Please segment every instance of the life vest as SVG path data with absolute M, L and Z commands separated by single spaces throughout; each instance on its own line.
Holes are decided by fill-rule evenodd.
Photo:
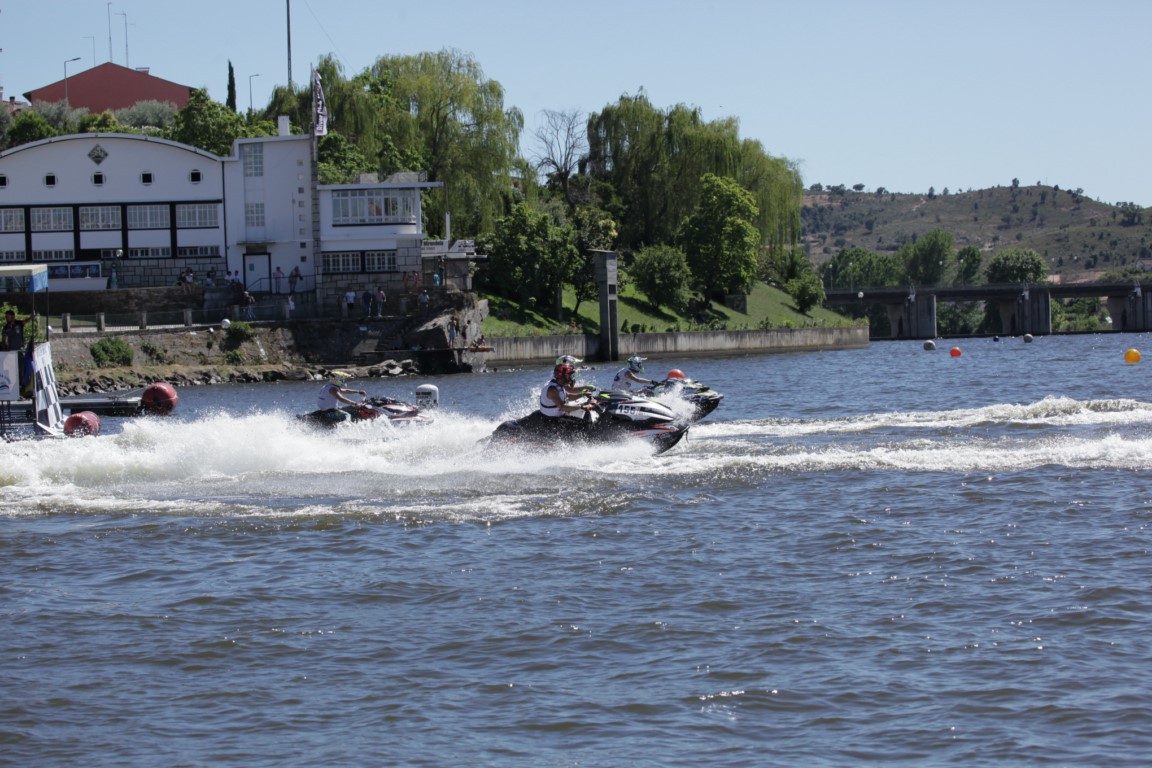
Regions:
M 319 410 L 336 409 L 342 404 L 337 400 L 335 393 L 340 387 L 333 383 L 326 383 L 319 393 L 317 402 Z
M 619 370 L 616 374 L 611 384 L 610 389 L 614 391 L 630 392 L 635 389 L 639 389 L 639 383 L 633 380 L 630 367 L 626 367 Z
M 567 401 L 567 394 L 562 386 L 554 380 L 550 380 L 544 387 L 541 392 L 539 400 L 539 411 L 546 416 L 553 417 L 560 417 L 565 415 L 563 409 L 551 401 L 547 396 L 551 389 L 559 396 L 559 402 L 562 404 Z

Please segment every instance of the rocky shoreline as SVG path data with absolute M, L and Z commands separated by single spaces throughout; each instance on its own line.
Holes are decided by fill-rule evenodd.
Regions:
M 142 367 L 94 369 L 82 371 L 56 373 L 57 390 L 61 396 L 113 393 L 140 389 L 157 382 L 165 382 L 177 388 L 233 383 L 269 383 L 281 381 L 317 381 L 326 379 L 333 368 L 321 366 L 279 364 L 275 365 L 216 366 L 160 365 Z M 386 378 L 420 374 L 419 368 L 413 360 L 389 361 L 369 366 L 343 366 L 338 369 L 347 372 L 355 379 Z

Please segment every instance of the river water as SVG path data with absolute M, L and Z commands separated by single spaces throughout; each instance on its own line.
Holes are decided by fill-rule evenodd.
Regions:
M 314 408 L 315 383 L 182 389 L 177 413 L 167 419 L 106 419 L 99 438 L 0 444 L 0 765 L 27 766 L 645 766 L 758 765 L 1144 766 L 1152 753 L 1152 404 L 1149 363 L 1124 364 L 1127 347 L 1152 351 L 1152 336 L 1092 336 L 960 341 L 960 357 L 897 341 L 857 351 L 648 361 L 649 372 L 678 367 L 726 394 L 721 407 L 664 456 L 624 448 L 486 451 L 477 444 L 501 419 L 527 412 L 548 372 L 538 367 L 450 377 L 360 382 L 371 393 L 411 399 L 416 384 L 434 382 L 442 394 L 437 423 L 399 433 L 371 423 L 319 434 L 301 429 L 291 415 Z M 582 380 L 607 385 L 610 368 L 582 371 Z

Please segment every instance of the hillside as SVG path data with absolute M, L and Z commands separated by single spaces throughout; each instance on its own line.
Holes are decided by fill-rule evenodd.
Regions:
M 1095 201 L 1078 192 L 1044 185 L 999 187 L 956 193 L 944 191 L 934 196 L 846 190 L 809 190 L 804 197 L 802 240 L 811 259 L 818 267 L 844 248 L 859 247 L 876 252 L 895 251 L 904 243 L 936 228 L 953 234 L 956 250 L 973 245 L 983 250 L 985 261 L 996 251 L 1009 248 L 1030 248 L 1041 254 L 1048 263 L 1050 273 L 1066 283 L 1095 279 L 1110 271 L 1137 266 L 1141 258 L 1152 259 L 1152 212 L 1132 206 L 1116 206 Z

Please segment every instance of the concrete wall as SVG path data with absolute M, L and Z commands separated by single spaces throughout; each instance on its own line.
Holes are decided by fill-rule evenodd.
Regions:
M 696 355 L 738 352 L 789 352 L 865 348 L 869 346 L 867 326 L 846 328 L 825 328 L 677 333 L 621 334 L 619 338 L 621 360 L 633 355 Z M 488 354 L 488 361 L 495 363 L 548 360 L 567 354 L 586 359 L 597 359 L 600 339 L 594 335 L 569 335 L 529 337 L 500 337 L 488 340 L 493 351 Z

